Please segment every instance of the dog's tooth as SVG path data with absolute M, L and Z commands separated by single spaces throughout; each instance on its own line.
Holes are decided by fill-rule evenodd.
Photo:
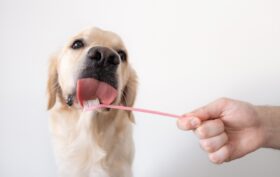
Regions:
M 95 99 L 93 100 L 89 100 L 87 101 L 89 106 L 96 106 L 100 105 L 99 99 Z
M 96 106 L 100 105 L 100 103 L 99 99 L 95 99 L 94 101 L 93 99 L 93 104 Z

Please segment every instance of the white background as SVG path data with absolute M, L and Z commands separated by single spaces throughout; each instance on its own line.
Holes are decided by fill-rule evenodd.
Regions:
M 82 0 L 71 1 L 67 0 L 24 0 L 0 0 L 0 77 L 1 81 L 0 94 L 0 177 L 57 177 L 57 172 L 51 146 L 48 128 L 48 114 L 46 110 L 46 100 L 45 93 L 48 57 L 51 53 L 63 46 L 68 37 L 85 27 L 94 25 L 118 33 L 123 38 L 129 51 L 131 61 L 139 76 L 139 92 L 136 106 L 180 114 L 190 111 L 219 97 L 224 96 L 247 101 L 258 104 L 280 105 L 280 1 L 276 0 L 181 0 L 172 0 L 168 1 L 158 0 L 127 1 L 121 0 L 95 0 L 90 1 Z M 211 176 L 244 177 L 252 176 L 257 177 L 269 176 L 276 177 L 280 175 L 280 152 L 266 149 L 260 150 L 241 159 L 221 165 L 214 165 L 209 162 L 207 155 L 200 149 L 197 138 L 190 132 L 182 132 L 177 129 L 174 119 L 138 113 L 136 117 L 135 134 L 136 153 L 133 170 L 136 177 L 207 177 Z

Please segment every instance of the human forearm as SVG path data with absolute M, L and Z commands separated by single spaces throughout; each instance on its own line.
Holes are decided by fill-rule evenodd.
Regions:
M 264 147 L 271 148 L 280 149 L 280 106 L 256 106 L 257 111 L 260 119 L 261 120 L 264 131 L 264 136 L 265 140 L 263 146 Z

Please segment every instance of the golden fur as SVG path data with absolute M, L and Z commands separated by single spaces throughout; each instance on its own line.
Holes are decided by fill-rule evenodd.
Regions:
M 132 177 L 131 167 L 134 153 L 132 134 L 132 129 L 133 115 L 131 112 L 116 110 L 105 111 L 83 112 L 83 109 L 76 103 L 70 107 L 66 104 L 65 100 L 68 94 L 73 91 L 77 80 L 77 75 L 82 68 L 82 63 L 85 55 L 90 48 L 96 46 L 101 46 L 110 48 L 115 50 L 119 49 L 126 50 L 122 41 L 116 34 L 108 31 L 104 31 L 98 28 L 88 28 L 71 38 L 65 47 L 51 58 L 49 68 L 49 74 L 47 87 L 48 95 L 48 110 L 50 110 L 50 127 L 53 140 L 56 158 L 59 169 L 59 173 L 61 177 Z M 128 61 L 122 62 L 118 68 L 117 72 L 119 85 L 117 100 L 112 104 L 120 104 L 133 106 L 136 94 L 136 75 Z M 70 49 L 69 45 L 77 38 L 82 38 L 86 41 L 87 46 L 78 52 Z

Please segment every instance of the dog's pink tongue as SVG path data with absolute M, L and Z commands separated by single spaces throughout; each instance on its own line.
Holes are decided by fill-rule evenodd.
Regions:
M 77 85 L 77 89 L 76 91 L 78 100 L 81 106 L 83 106 L 83 102 L 89 100 L 95 99 L 98 98 L 101 103 L 109 105 L 110 104 L 114 101 L 117 96 L 117 90 L 110 85 L 104 82 L 91 78 L 86 78 L 78 80 Z

